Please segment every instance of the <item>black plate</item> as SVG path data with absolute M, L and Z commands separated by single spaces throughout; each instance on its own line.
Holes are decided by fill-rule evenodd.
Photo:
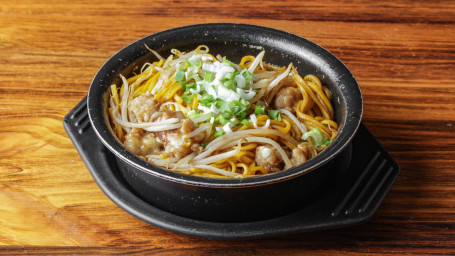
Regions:
M 205 238 L 224 239 L 256 238 L 340 227 L 361 223 L 371 218 L 394 183 L 400 171 L 400 167 L 362 123 L 350 146 L 353 160 L 346 170 L 343 176 L 337 178 L 336 183 L 328 184 L 324 189 L 325 193 L 316 194 L 314 202 L 300 210 L 280 217 L 254 222 L 230 223 L 210 222 L 191 219 L 168 213 L 145 202 L 130 189 L 122 179 L 117 166 L 114 155 L 100 142 L 92 128 L 87 114 L 86 97 L 75 108 L 68 113 L 64 119 L 64 127 L 94 179 L 103 192 L 115 203 L 127 212 L 141 220 L 157 227 L 178 233 Z

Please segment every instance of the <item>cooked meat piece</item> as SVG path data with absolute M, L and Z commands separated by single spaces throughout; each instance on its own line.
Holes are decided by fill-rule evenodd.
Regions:
M 164 145 L 165 150 L 164 150 L 166 154 L 177 157 L 178 158 L 182 158 L 191 153 L 191 147 L 192 143 L 193 143 L 191 139 L 184 136 L 177 130 L 176 130 L 165 131 L 154 133 L 157 134 L 157 140 Z
M 182 126 L 180 129 L 176 129 L 165 131 L 156 132 L 154 133 L 157 139 L 157 141 L 164 145 L 165 150 L 164 150 L 166 154 L 177 157 L 178 158 L 182 158 L 194 151 L 199 149 L 198 147 L 201 140 L 205 137 L 201 136 L 196 136 L 189 138 L 183 135 L 190 133 L 194 130 L 194 124 L 191 119 L 185 119 L 182 124 Z M 185 118 L 184 114 L 179 111 L 164 111 L 162 116 L 161 116 L 156 120 L 161 121 L 171 118 Z
M 194 143 L 193 145 L 192 143 L 191 150 L 191 151 L 197 153 L 195 154 L 200 154 L 204 148 L 198 143 Z
M 156 154 L 160 149 L 160 144 L 156 140 L 153 134 L 149 133 L 145 134 L 144 135 L 141 129 L 133 129 L 126 134 L 124 144 L 127 149 L 132 152 L 138 155 L 144 156 L 152 154 Z
M 276 149 L 271 146 L 267 145 L 263 145 L 265 146 L 260 146 L 256 148 L 256 155 L 255 160 L 257 165 L 260 166 L 264 167 L 268 172 L 277 172 L 281 170 L 283 161 L 281 157 L 281 156 Z
M 187 134 L 191 133 L 194 129 L 194 124 L 192 120 L 188 118 L 183 121 L 182 126 L 180 130 L 183 134 Z
M 180 130 L 181 133 L 185 135 L 190 133 L 194 131 L 195 129 L 195 127 L 193 121 L 190 119 L 188 118 L 183 121 L 182 126 Z M 206 137 L 207 133 L 206 131 L 203 131 L 191 137 L 191 138 L 194 143 L 198 143 L 202 142 L 205 137 Z M 191 150 L 194 152 L 197 150 Z M 199 144 L 196 145 L 199 146 Z
M 153 98 L 153 95 L 149 94 L 144 94 L 135 98 L 131 101 L 129 102 L 128 107 L 128 108 L 133 115 L 132 117 L 141 122 L 149 122 L 152 115 L 158 110 L 157 103 Z
M 273 103 L 275 109 L 285 109 L 291 112 L 291 113 L 295 113 L 298 102 L 303 99 L 299 89 L 298 89 L 294 87 L 284 87 L 279 90 L 276 94 L 275 99 Z
M 310 155 L 310 154 L 309 150 L 307 146 L 303 144 L 298 145 L 294 150 L 293 148 L 291 161 L 292 161 L 294 165 L 299 165 L 305 162 L 309 159 Z
M 166 120 L 172 118 L 177 118 L 184 119 L 185 117 L 185 115 L 180 111 L 163 111 L 163 114 L 155 121 L 161 121 Z

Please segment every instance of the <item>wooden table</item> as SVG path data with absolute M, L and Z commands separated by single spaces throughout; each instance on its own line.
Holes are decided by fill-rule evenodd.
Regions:
M 246 0 L 233 2 L 203 1 L 79 1 L 1 1 L 0 22 L 0 254 L 85 254 L 222 255 L 308 255 L 450 254 L 455 252 L 455 1 L 332 1 L 260 1 Z M 111 55 L 134 40 L 162 30 L 178 26 L 205 22 L 236 22 L 263 25 L 294 33 L 319 44 L 339 57 L 356 76 L 364 96 L 364 123 L 403 168 L 398 180 L 370 222 L 358 226 L 257 240 L 217 241 L 179 235 L 150 226 L 123 211 L 107 198 L 95 183 L 63 128 L 62 119 L 86 94 L 92 79 L 99 68 Z

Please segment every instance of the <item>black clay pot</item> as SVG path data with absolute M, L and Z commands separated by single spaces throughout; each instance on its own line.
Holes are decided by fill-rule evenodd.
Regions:
M 319 46 L 303 38 L 286 32 L 264 27 L 241 24 L 218 23 L 187 26 L 168 30 L 145 37 L 125 47 L 108 60 L 101 68 L 94 78 L 89 91 L 87 100 L 89 116 L 92 126 L 102 143 L 114 154 L 122 176 L 131 189 L 143 200 L 156 207 L 174 214 L 194 219 L 221 222 L 238 222 L 259 220 L 280 216 L 302 208 L 326 190 L 331 188 L 327 184 L 341 175 L 351 159 L 350 143 L 360 125 L 362 113 L 362 97 L 358 84 L 351 73 L 344 64 L 333 55 Z M 155 60 L 153 55 L 146 49 L 145 45 L 165 56 L 169 55 L 172 47 L 184 51 L 191 50 L 202 44 L 207 45 L 212 53 L 218 53 L 236 62 L 244 55 L 256 55 L 262 50 L 266 51 L 264 60 L 269 63 L 285 66 L 292 62 L 297 68 L 301 75 L 314 74 L 330 89 L 335 112 L 335 118 L 340 126 L 338 135 L 328 148 L 317 156 L 301 165 L 278 173 L 242 179 L 219 179 L 188 176 L 157 167 L 139 158 L 124 148 L 114 135 L 109 123 L 107 110 L 109 87 L 112 83 L 120 84 L 119 73 L 128 77 L 133 69 L 141 66 L 146 60 Z

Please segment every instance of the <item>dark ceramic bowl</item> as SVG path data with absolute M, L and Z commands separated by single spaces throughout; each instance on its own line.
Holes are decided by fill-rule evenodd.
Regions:
M 285 32 L 260 26 L 225 23 L 215 23 L 180 27 L 153 34 L 128 45 L 113 56 L 104 64 L 94 78 L 89 91 L 87 100 L 89 115 L 92 126 L 102 143 L 114 154 L 121 173 L 125 181 L 140 198 L 152 205 L 168 212 L 185 217 L 201 220 L 223 222 L 237 222 L 261 220 L 286 214 L 304 207 L 321 192 L 320 187 L 329 180 L 342 174 L 342 166 L 348 166 L 350 159 L 350 143 L 360 125 L 363 107 L 361 92 L 355 78 L 344 64 L 327 50 L 301 37 Z M 107 110 L 110 84 L 115 83 L 120 84 L 119 75 L 129 76 L 134 68 L 139 67 L 148 60 L 155 60 L 154 56 L 146 49 L 145 45 L 167 57 L 173 47 L 182 51 L 191 50 L 202 44 L 207 45 L 212 53 L 219 53 L 237 63 L 243 55 L 257 55 L 262 49 L 266 51 L 264 59 L 268 63 L 285 66 L 292 62 L 297 68 L 300 75 L 315 74 L 333 94 L 332 101 L 335 111 L 335 118 L 339 125 L 339 134 L 326 150 L 303 164 L 287 170 L 267 175 L 242 179 L 220 179 L 190 176 L 157 167 L 141 159 L 125 149 L 115 136 L 109 123 Z

